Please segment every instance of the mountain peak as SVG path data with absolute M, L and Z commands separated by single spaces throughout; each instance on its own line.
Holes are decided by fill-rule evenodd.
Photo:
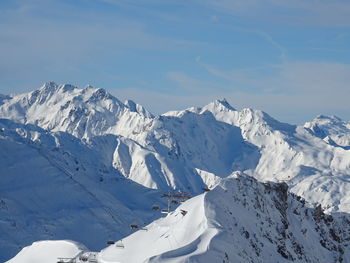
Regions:
M 52 94 L 52 93 L 57 91 L 59 87 L 59 85 L 52 81 L 51 81 L 44 83 L 39 89 L 33 92 L 34 95 L 41 94 L 48 94 L 46 95 Z
M 58 85 L 59 84 L 57 84 L 53 81 L 50 81 L 46 82 L 38 89 L 43 90 L 48 90 L 57 89 Z
M 111 99 L 112 97 L 112 95 L 108 93 L 105 89 L 101 88 L 99 88 L 95 89 L 91 86 L 90 86 L 92 90 L 94 90 L 92 96 L 93 97 L 98 100 Z M 118 101 L 119 103 L 119 100 Z
M 150 112 L 141 105 L 134 102 L 135 101 L 130 100 L 126 100 L 124 103 L 131 112 L 136 112 L 148 118 L 152 118 L 153 116 Z
M 62 90 L 63 92 L 74 91 L 72 90 L 77 89 L 77 87 L 73 85 L 69 84 L 64 84 L 59 86 L 59 90 Z
M 313 135 L 322 139 L 332 146 L 336 146 L 341 147 L 344 149 L 348 149 L 350 146 L 350 122 L 344 121 L 338 117 L 334 116 L 319 115 L 311 121 L 304 124 L 304 128 L 305 128 Z
M 61 84 L 59 85 L 52 81 L 51 81 L 44 83 L 39 89 L 32 92 L 32 94 L 37 95 L 40 93 L 42 95 L 50 95 L 57 92 L 61 92 L 63 93 L 75 90 L 75 89 L 79 89 L 77 87 L 71 84 Z
M 124 103 L 130 110 L 134 112 L 138 110 L 136 108 L 137 104 L 133 101 L 128 99 L 128 101 L 127 99 Z
M 202 113 L 206 111 L 212 112 L 214 114 L 218 112 L 229 111 L 236 111 L 236 109 L 231 106 L 227 101 L 225 98 L 223 99 L 219 99 L 215 100 L 212 102 L 201 108 L 199 108 L 200 113 Z
M 86 90 L 91 89 L 95 89 L 91 84 L 87 84 L 85 87 L 85 89 L 88 89 Z
M 216 106 L 222 106 L 230 110 L 236 111 L 236 109 L 230 105 L 228 101 L 227 102 L 226 98 L 222 98 L 224 99 L 218 99 L 213 102 L 212 103 Z
M 310 129 L 321 127 L 326 127 L 331 128 L 327 126 L 332 126 L 332 128 L 333 130 L 334 128 L 333 126 L 344 126 L 345 122 L 340 118 L 336 116 L 332 115 L 333 116 L 322 115 L 318 115 L 317 117 L 310 121 L 305 123 L 304 126 L 306 128 L 312 128 Z

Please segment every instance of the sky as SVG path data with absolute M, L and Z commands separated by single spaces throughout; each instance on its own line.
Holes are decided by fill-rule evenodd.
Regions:
M 157 114 L 172 110 L 180 110 L 192 106 L 202 106 L 216 99 L 225 98 L 236 109 L 248 108 L 261 109 L 281 121 L 298 124 L 308 121 L 320 114 L 335 115 L 345 120 L 350 120 L 350 0 L 161 0 L 0 0 L 0 94 L 14 94 L 33 91 L 49 80 L 59 84 L 68 83 L 82 88 L 87 85 L 105 89 L 120 99 L 131 99 Z

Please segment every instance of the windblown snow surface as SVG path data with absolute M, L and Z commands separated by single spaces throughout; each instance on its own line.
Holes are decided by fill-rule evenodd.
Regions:
M 65 239 L 77 240 L 94 250 L 100 250 L 107 239 L 119 239 L 131 233 L 130 224 L 145 225 L 160 217 L 160 213 L 151 209 L 154 204 L 165 207 L 161 194 L 170 191 L 185 191 L 195 195 L 202 193 L 202 188 L 213 188 L 238 170 L 264 183 L 268 181 L 283 182 L 288 186 L 290 192 L 303 198 L 311 205 L 321 204 L 326 213 L 348 213 L 350 209 L 349 183 L 350 165 L 350 123 L 333 116 L 320 116 L 302 126 L 298 126 L 281 123 L 262 111 L 249 109 L 236 110 L 224 100 L 218 100 L 200 108 L 193 107 L 183 111 L 169 112 L 156 117 L 143 107 L 131 101 L 122 102 L 104 90 L 88 86 L 82 89 L 69 85 L 60 85 L 50 82 L 33 92 L 17 95 L 1 96 L 0 101 L 0 192 L 0 260 L 6 260 L 36 240 Z M 161 259 L 176 247 L 159 251 L 149 250 L 151 254 L 143 255 L 141 260 L 159 260 L 151 257 L 162 254 Z M 215 231 L 208 235 L 209 244 L 219 239 Z M 184 235 L 178 244 L 189 242 L 194 234 Z M 193 246 L 183 253 L 183 258 L 198 260 L 190 256 Z M 175 215 L 171 214 L 162 221 L 172 225 Z M 208 248 L 204 246 L 195 253 L 206 255 Z M 107 260 L 109 248 L 100 254 L 102 260 Z M 220 210 L 219 204 L 213 204 L 212 212 Z M 255 260 L 269 261 L 261 256 L 255 256 Z M 190 212 L 182 218 L 184 223 L 190 217 Z M 217 190 L 204 195 L 209 196 L 221 191 Z M 319 262 L 310 255 L 309 262 Z M 231 251 L 223 251 L 232 259 Z M 293 254 L 291 258 L 304 262 Z M 198 244 L 205 244 L 203 236 Z M 314 241 L 307 239 L 308 247 Z M 204 220 L 209 220 L 207 216 L 199 216 Z M 241 222 L 250 223 L 249 218 Z M 194 200 L 206 198 L 198 196 Z M 148 235 L 151 231 L 141 233 Z M 298 225 L 292 222 L 293 227 Z

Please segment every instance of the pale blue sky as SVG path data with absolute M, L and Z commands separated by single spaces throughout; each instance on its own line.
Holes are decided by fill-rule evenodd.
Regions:
M 225 98 L 236 108 L 250 107 L 264 110 L 279 120 L 294 123 L 302 123 L 320 114 L 336 115 L 350 121 L 350 0 L 224 0 L 220 1 L 200 0 L 134 0 L 130 1 L 114 0 L 10 0 L 0 2 L 0 94 L 19 93 L 37 89 L 44 82 L 52 80 L 58 83 L 69 83 L 81 87 L 90 84 L 96 87 L 104 88 L 120 99 L 130 98 L 157 114 L 194 105 L 203 105 L 217 98 Z

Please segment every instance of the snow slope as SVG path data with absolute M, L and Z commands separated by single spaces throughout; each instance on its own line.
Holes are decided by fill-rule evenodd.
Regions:
M 124 248 L 112 245 L 101 251 L 98 257 L 100 263 L 125 262 L 139 263 L 144 262 L 199 262 L 203 263 L 220 262 L 317 262 L 349 262 L 350 254 L 349 244 L 350 232 L 349 224 L 350 216 L 346 214 L 325 215 L 320 207 L 313 208 L 303 199 L 289 192 L 286 183 L 261 183 L 248 176 L 237 173 L 230 178 L 223 180 L 216 188 L 209 192 L 198 196 L 186 202 L 165 218 L 160 219 L 147 226 L 147 231 L 138 231 L 122 240 Z M 187 211 L 184 216 L 180 211 Z
M 33 243 L 32 245 L 24 248 L 13 258 L 6 263 L 57 263 L 57 258 L 72 258 L 79 254 L 82 251 L 87 250 L 84 246 L 75 242 L 71 241 L 61 240 L 63 241 L 42 241 Z
M 147 259 L 152 257 L 183 246 L 185 244 L 189 244 L 204 233 L 207 229 L 207 225 L 203 203 L 204 201 L 204 196 L 200 195 L 191 199 L 181 206 L 181 209 L 189 211 L 188 215 L 183 216 L 179 209 L 165 218 L 160 219 L 147 226 L 145 230 L 141 230 L 129 236 L 121 241 L 125 248 L 117 248 L 115 244 L 103 250 L 98 257 L 100 263 L 119 262 L 143 262 Z M 215 234 L 216 230 L 213 231 L 210 236 L 207 237 L 207 241 L 202 240 L 205 244 Z M 197 249 L 205 252 L 206 248 L 205 246 Z M 190 251 L 187 251 L 185 256 L 188 257 Z
M 18 124 L 8 120 L 0 120 L 0 257 L 0 262 L 14 255 L 22 248 L 39 239 L 73 239 L 85 244 L 91 249 L 100 249 L 108 239 L 121 237 L 130 233 L 129 224 L 136 223 L 141 225 L 159 217 L 159 213 L 150 210 L 154 203 L 162 204 L 161 193 L 144 187 L 124 178 L 99 154 L 99 149 L 107 152 L 109 147 L 114 148 L 118 139 L 114 136 L 105 136 L 93 138 L 94 147 L 90 147 L 71 135 L 64 133 L 50 133 L 36 126 Z

